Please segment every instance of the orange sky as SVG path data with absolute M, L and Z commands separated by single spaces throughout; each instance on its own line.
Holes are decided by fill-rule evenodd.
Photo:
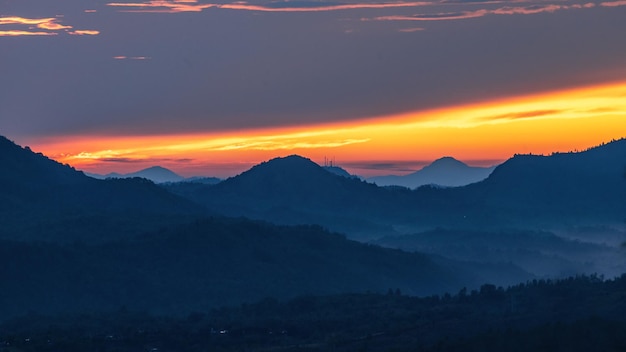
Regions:
M 419 111 L 335 124 L 315 125 L 281 129 L 240 130 L 216 134 L 172 135 L 124 137 L 108 136 L 67 136 L 28 142 L 32 149 L 82 170 L 99 173 L 118 172 L 130 172 L 154 165 L 167 167 L 185 176 L 199 175 L 224 177 L 236 174 L 259 162 L 278 156 L 293 154 L 303 155 L 321 164 L 325 157 L 334 157 L 339 165 L 354 173 L 367 176 L 402 172 L 355 166 L 370 163 L 392 162 L 431 161 L 443 156 L 452 156 L 467 163 L 483 165 L 505 160 L 516 153 L 548 154 L 557 151 L 581 150 L 614 139 L 626 137 L 626 81 L 601 85 L 479 103 L 465 106 L 457 106 L 427 111 Z

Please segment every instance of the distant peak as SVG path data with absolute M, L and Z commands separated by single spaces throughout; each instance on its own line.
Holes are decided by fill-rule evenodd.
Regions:
M 282 165 L 289 166 L 294 165 L 292 166 L 315 164 L 314 162 L 307 158 L 294 154 L 289 156 L 273 158 L 266 162 L 262 163 L 268 165 Z
M 430 166 L 439 165 L 451 165 L 466 166 L 468 165 L 452 157 L 448 156 L 444 156 L 444 157 L 438 159 L 434 161 L 430 164 Z
M 141 171 L 154 170 L 161 170 L 172 171 L 168 169 L 160 166 L 153 166 L 146 168 Z
M 165 173 L 176 174 L 173 171 L 164 167 L 158 166 L 152 166 L 138 171 L 134 173 L 149 172 L 156 172 Z

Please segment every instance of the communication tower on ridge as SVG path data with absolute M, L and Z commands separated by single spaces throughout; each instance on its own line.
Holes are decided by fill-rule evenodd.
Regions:
M 324 167 L 332 167 L 337 164 L 335 162 L 335 157 L 332 157 L 332 159 L 327 157 L 324 157 Z

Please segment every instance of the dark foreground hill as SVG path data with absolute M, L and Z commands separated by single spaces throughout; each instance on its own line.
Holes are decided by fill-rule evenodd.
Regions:
M 113 310 L 124 306 L 156 313 L 177 315 L 224 305 L 255 301 L 265 297 L 285 298 L 307 294 L 334 294 L 348 292 L 386 292 L 389 288 L 400 289 L 407 294 L 424 295 L 456 290 L 461 286 L 477 286 L 484 280 L 467 267 L 449 262 L 435 262 L 425 255 L 415 254 L 353 242 L 315 226 L 283 227 L 241 219 L 211 218 L 146 234 L 140 238 L 97 245 L 62 245 L 0 241 L 0 317 L 5 318 L 30 312 L 53 313 Z
M 38 153 L 34 153 L 28 148 L 23 148 L 0 136 L 0 206 L 0 238 L 19 240 L 42 240 L 58 242 L 89 241 L 99 241 L 128 236 L 174 221 L 179 222 L 191 216 L 200 214 L 203 210 L 197 205 L 187 200 L 172 194 L 144 179 L 135 178 L 129 179 L 99 180 L 88 177 L 69 166 L 60 164 Z
M 283 302 L 273 299 L 265 299 L 257 303 L 196 312 L 184 318 L 158 317 L 136 312 L 130 308 L 106 314 L 89 314 L 48 317 L 34 314 L 0 325 L 0 340 L 5 342 L 4 348 L 9 351 L 180 351 L 408 351 L 495 351 L 502 352 L 525 351 L 623 351 L 626 346 L 626 303 L 623 298 L 626 293 L 626 276 L 606 282 L 592 275 L 557 281 L 533 281 L 506 289 L 492 285 L 484 285 L 476 291 L 460 290 L 458 294 L 411 298 L 391 289 L 387 294 L 350 294 L 327 296 L 306 296 Z

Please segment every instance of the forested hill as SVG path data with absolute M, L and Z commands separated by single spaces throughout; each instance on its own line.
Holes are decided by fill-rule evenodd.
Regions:
M 0 175 L 0 238 L 15 240 L 42 240 L 54 242 L 93 241 L 101 241 L 134 235 L 172 221 L 176 222 L 178 217 L 186 218 L 203 213 L 203 209 L 190 201 L 170 193 L 147 180 L 138 178 L 127 179 L 98 180 L 88 177 L 67 165 L 63 165 L 31 150 L 27 147 L 23 148 L 0 136 L 0 164 L 2 168 Z
M 343 232 L 352 238 L 366 240 L 387 235 L 397 235 L 399 231 L 419 231 L 440 228 L 484 230 L 514 229 L 567 229 L 579 226 L 622 226 L 626 207 L 626 138 L 581 152 L 573 153 L 559 153 L 549 156 L 517 155 L 496 168 L 487 179 L 464 187 L 446 188 L 423 186 L 413 191 L 399 187 L 381 187 L 356 179 L 333 175 L 308 159 L 296 156 L 274 159 L 256 166 L 248 171 L 213 186 L 193 185 L 168 188 L 169 190 L 203 205 L 215 212 L 231 216 L 243 216 L 285 224 L 320 224 L 333 230 Z
M 546 224 L 559 222 L 572 224 L 591 223 L 616 224 L 622 222 L 626 209 L 626 139 L 622 139 L 581 152 L 573 153 L 556 153 L 549 156 L 525 155 L 517 155 L 496 168 L 490 176 L 482 182 L 468 186 L 460 190 L 462 197 L 475 200 L 473 205 L 492 212 L 492 216 L 500 214 L 518 222 L 525 221 Z
M 51 316 L 31 315 L 0 325 L 0 341 L 5 341 L 4 351 L 84 351 L 88 350 L 127 352 L 140 350 L 189 352 L 202 351 L 445 351 L 550 351 L 623 351 L 626 346 L 626 300 L 626 275 L 608 282 L 594 276 L 584 276 L 558 281 L 532 281 L 505 289 L 486 284 L 476 291 L 460 290 L 457 294 L 432 296 L 419 298 L 406 296 L 399 290 L 391 290 L 386 294 L 349 294 L 329 296 L 306 296 L 283 302 L 273 299 L 266 299 L 253 304 L 198 311 L 183 318 L 159 317 L 137 312 L 132 306 L 108 314 Z
M 286 227 L 240 219 L 209 218 L 150 232 L 137 238 L 121 240 L 95 245 L 76 244 L 64 246 L 41 242 L 31 243 L 0 241 L 0 257 L 3 264 L 0 274 L 0 320 L 30 311 L 47 313 L 104 311 L 124 306 L 156 313 L 178 315 L 228 304 L 240 304 L 268 297 L 285 298 L 308 294 L 336 294 L 346 292 L 383 292 L 392 287 L 413 295 L 426 295 L 453 290 L 466 285 L 478 286 L 485 280 L 466 265 L 435 262 L 428 256 L 373 246 L 351 241 L 315 226 Z M 505 267 L 502 276 L 508 276 Z

